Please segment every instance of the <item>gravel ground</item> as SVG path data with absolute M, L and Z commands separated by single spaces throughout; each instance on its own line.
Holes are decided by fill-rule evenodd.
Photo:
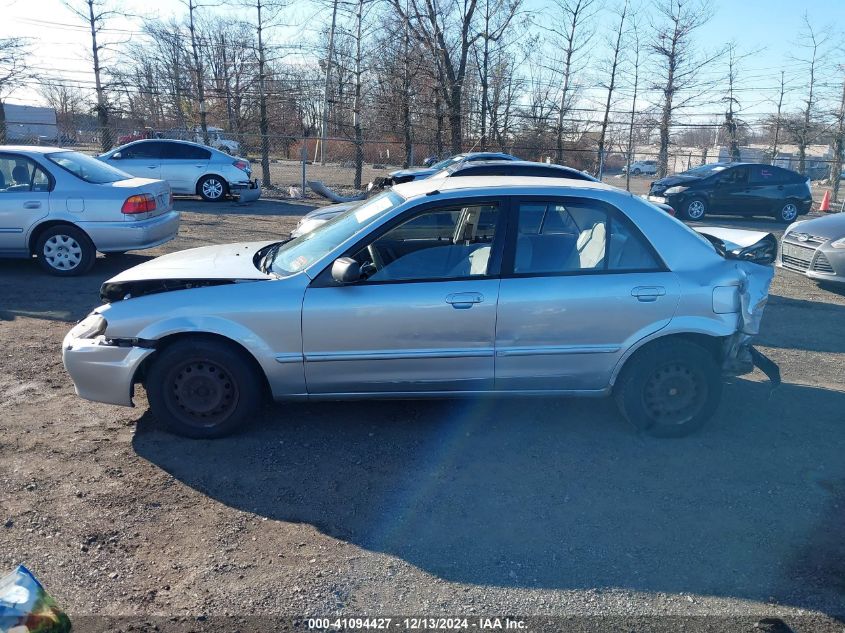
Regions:
M 309 206 L 263 201 L 247 206 L 180 200 L 184 225 L 178 240 L 152 252 L 98 260 L 91 274 L 76 279 L 45 277 L 31 261 L 0 261 L 0 500 L 0 570 L 22 563 L 34 571 L 82 630 L 269 630 L 282 624 L 238 624 L 224 617 L 341 615 L 589 616 L 566 625 L 628 631 L 637 627 L 622 620 L 599 620 L 598 616 L 650 617 L 648 630 L 749 630 L 762 617 L 781 617 L 796 631 L 842 631 L 845 626 L 845 425 L 845 295 L 778 270 L 758 346 L 781 366 L 785 385 L 773 392 L 759 372 L 730 382 L 715 421 L 697 436 L 673 442 L 638 436 L 619 419 L 610 401 L 544 400 L 290 404 L 269 405 L 252 429 L 240 436 L 218 441 L 191 441 L 170 436 L 157 427 L 139 387 L 134 410 L 79 400 L 60 362 L 60 342 L 70 325 L 96 305 L 99 283 L 121 270 L 161 253 L 207 244 L 284 236 Z M 766 221 L 720 219 L 719 224 L 773 229 Z M 536 629 L 562 628 L 562 620 L 542 621 Z M 85 615 L 114 616 L 115 620 L 84 620 Z M 678 620 L 668 616 L 703 616 L 696 620 Z

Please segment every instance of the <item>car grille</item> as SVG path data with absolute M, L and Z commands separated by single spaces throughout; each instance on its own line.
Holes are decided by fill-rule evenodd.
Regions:
M 816 247 L 809 247 L 785 242 L 782 249 L 781 258 L 783 265 L 789 268 L 801 271 L 806 271 L 810 270 L 817 272 L 828 274 L 834 274 L 834 270 L 824 253 L 816 251 Z
M 817 256 L 813 266 L 814 271 L 823 273 L 834 274 L 834 270 L 830 263 L 825 254 L 820 252 Z
M 824 237 L 805 234 L 799 231 L 798 231 L 787 234 L 788 235 L 784 237 L 789 237 L 790 239 L 797 240 L 797 235 L 807 235 L 807 239 L 801 242 L 800 244 L 814 247 L 819 246 L 825 243 L 829 239 Z

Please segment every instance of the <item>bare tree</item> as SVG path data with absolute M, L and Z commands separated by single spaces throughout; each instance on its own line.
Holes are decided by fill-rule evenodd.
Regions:
M 29 45 L 26 39 L 18 37 L 0 38 L 0 144 L 5 143 L 7 136 L 7 125 L 5 114 L 4 102 L 9 93 L 15 89 L 17 82 L 27 71 L 26 59 L 29 51 Z
M 606 85 L 607 95 L 598 144 L 598 166 L 597 175 L 600 180 L 603 176 L 606 138 L 610 115 L 611 106 L 616 85 L 617 75 L 621 58 L 629 6 L 628 0 L 624 0 L 623 4 L 617 11 L 618 25 L 611 42 L 611 56 L 608 80 Z
M 583 52 L 592 39 L 594 33 L 591 22 L 597 11 L 596 0 L 554 0 L 556 23 L 550 29 L 562 44 L 563 56 L 561 72 L 562 80 L 559 97 L 556 136 L 556 159 L 558 163 L 563 163 L 563 139 L 565 131 L 565 118 L 571 106 L 573 94 L 573 79 Z
M 477 0 L 447 0 L 441 5 L 435 0 L 406 0 L 393 0 L 389 1 L 401 19 L 406 20 L 413 37 L 427 48 L 434 59 L 436 73 L 449 117 L 451 151 L 456 154 L 461 151 L 463 142 L 464 86 L 471 47 L 483 35 L 474 29 Z
M 43 85 L 38 89 L 41 95 L 49 106 L 57 112 L 57 121 L 60 135 L 67 138 L 76 138 L 76 122 L 78 115 L 82 112 L 85 96 L 79 88 L 63 83 L 52 83 Z
M 483 17 L 483 29 L 481 35 L 481 58 L 476 60 L 479 68 L 479 77 L 481 85 L 480 124 L 480 135 L 479 146 L 482 151 L 486 150 L 488 142 L 487 126 L 489 111 L 489 88 L 490 44 L 499 42 L 508 28 L 518 9 L 521 0 L 491 0 L 484 0 Z
M 701 99 L 712 87 L 715 82 L 702 79 L 702 71 L 723 55 L 723 50 L 707 54 L 699 54 L 695 46 L 694 33 L 710 20 L 713 12 L 708 0 L 657 0 L 655 7 L 657 14 L 652 38 L 649 47 L 655 60 L 655 67 L 653 88 L 661 93 L 660 135 L 657 172 L 658 177 L 666 176 L 668 169 L 668 156 L 670 141 L 670 131 L 675 114 L 683 108 L 700 103 Z
M 777 157 L 779 139 L 781 127 L 781 122 L 783 101 L 785 93 L 785 83 L 784 78 L 785 74 L 782 69 L 781 75 L 779 95 L 776 115 L 774 121 L 774 127 L 773 140 L 771 152 L 771 163 L 773 164 Z
M 204 75 L 197 41 L 196 26 L 195 24 L 196 20 L 195 14 L 199 6 L 195 0 L 186 0 L 188 12 L 188 22 L 195 77 L 195 85 L 199 110 L 199 115 L 202 138 L 204 144 L 208 145 L 209 143 Z
M 738 140 L 738 134 L 739 122 L 736 117 L 735 109 L 739 108 L 739 101 L 736 96 L 735 89 L 738 77 L 738 64 L 740 57 L 737 56 L 737 51 L 736 44 L 732 42 L 728 46 L 728 73 L 727 77 L 728 87 L 727 92 L 723 100 L 726 104 L 726 108 L 725 119 L 722 126 L 727 137 L 729 153 L 731 162 L 739 162 L 741 159 Z
M 843 152 L 845 152 L 845 79 L 843 79 L 841 96 L 838 109 L 836 115 L 836 125 L 833 142 L 833 158 L 830 169 L 830 178 L 833 186 L 832 195 L 834 201 L 838 201 L 843 160 Z
M 798 147 L 798 171 L 802 174 L 806 174 L 806 154 L 807 148 L 815 138 L 813 120 L 817 113 L 817 73 L 827 51 L 827 44 L 831 34 L 827 31 L 820 31 L 813 27 L 806 12 L 803 18 L 803 28 L 797 44 L 804 54 L 796 59 L 805 69 L 807 78 L 806 91 L 801 112 L 801 124 L 791 128 L 795 140 Z
M 113 145 L 113 139 L 109 121 L 110 109 L 104 82 L 100 54 L 106 47 L 102 40 L 98 38 L 110 18 L 118 14 L 118 10 L 109 8 L 109 4 L 104 0 L 82 0 L 82 7 L 79 0 L 66 0 L 67 7 L 90 26 L 93 70 L 95 79 L 96 104 L 95 111 L 97 117 L 102 152 L 108 151 Z
M 633 91 L 629 130 L 626 155 L 627 159 L 626 164 L 626 190 L 630 191 L 630 171 L 633 155 L 634 126 L 636 114 L 637 100 L 639 84 L 640 58 L 640 48 L 641 46 L 639 26 L 636 20 L 632 23 L 632 46 L 634 53 L 634 57 L 632 65 L 633 78 L 632 83 Z

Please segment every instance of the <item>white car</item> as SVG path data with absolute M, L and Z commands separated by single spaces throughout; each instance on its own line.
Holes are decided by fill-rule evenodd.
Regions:
M 637 161 L 633 162 L 629 165 L 623 166 L 623 173 L 630 170 L 631 175 L 649 174 L 650 175 L 656 174 L 657 170 L 657 163 L 653 160 L 646 160 L 642 161 Z
M 23 146 L 0 146 L 0 257 L 38 258 L 38 263 L 49 273 L 65 276 L 83 274 L 93 265 L 97 252 L 114 253 L 151 248 L 173 239 L 178 233 L 180 216 L 173 208 L 172 194 L 168 184 L 158 179 L 136 178 L 84 154 L 59 148 Z
M 98 158 L 129 174 L 141 177 L 159 178 L 168 182 L 176 195 L 200 195 L 204 200 L 214 202 L 223 200 L 228 194 L 237 197 L 242 203 L 257 199 L 262 191 L 257 180 L 253 180 L 251 166 L 248 160 L 236 157 L 212 148 L 191 142 L 165 139 L 135 141 L 101 154 Z

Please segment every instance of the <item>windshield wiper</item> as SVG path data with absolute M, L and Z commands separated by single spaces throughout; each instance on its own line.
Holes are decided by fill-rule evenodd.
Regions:
M 269 272 L 279 248 L 291 239 L 287 239 L 271 245 L 259 262 L 259 270 L 265 274 Z

